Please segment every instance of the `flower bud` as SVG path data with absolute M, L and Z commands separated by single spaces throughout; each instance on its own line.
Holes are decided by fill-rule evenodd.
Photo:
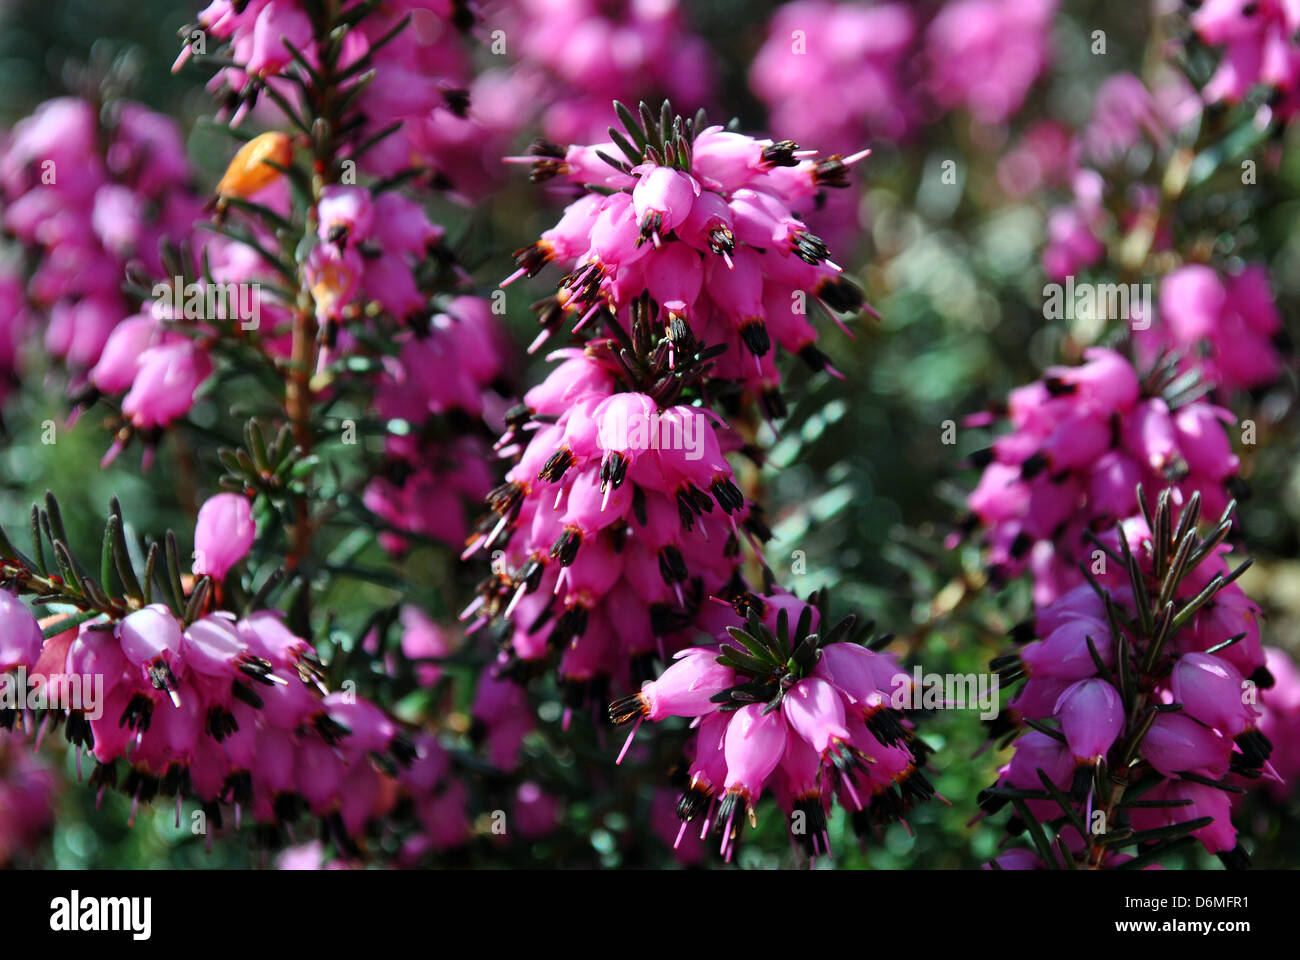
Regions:
M 0 673 L 4 673 L 19 667 L 29 669 L 38 661 L 44 642 L 42 631 L 36 618 L 26 606 L 11 592 L 0 589 Z
M 193 570 L 196 575 L 209 575 L 219 582 L 224 579 L 228 571 L 246 555 L 254 542 L 256 531 L 248 498 L 236 493 L 221 493 L 209 498 L 200 509 L 195 531 L 196 557 Z
M 724 753 L 727 770 L 724 786 L 728 791 L 735 790 L 752 798 L 757 798 L 765 781 L 780 763 L 785 752 L 788 734 L 786 722 L 781 711 L 764 712 L 766 704 L 750 704 L 735 711 L 727 727 L 724 739 Z
M 216 191 L 219 197 L 247 198 L 275 182 L 283 174 L 271 163 L 287 168 L 293 161 L 293 150 L 291 138 L 282 132 L 271 131 L 262 134 L 249 141 L 237 152 L 217 185 Z
M 1120 696 L 1108 682 L 1097 678 L 1091 678 L 1078 681 L 1066 688 L 1056 703 L 1054 711 L 1076 762 L 1091 763 L 1105 755 L 1124 727 L 1124 711 Z
M 1217 729 L 1227 737 L 1235 737 L 1254 725 L 1258 713 L 1244 701 L 1245 682 L 1238 670 L 1231 664 L 1216 655 L 1194 652 L 1183 655 L 1173 667 L 1171 685 L 1176 702 L 1181 703 L 1189 716 Z

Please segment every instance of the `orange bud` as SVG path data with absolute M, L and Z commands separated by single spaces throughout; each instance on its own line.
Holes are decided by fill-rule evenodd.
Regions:
M 342 298 L 352 290 L 356 280 L 356 274 L 343 263 L 326 263 L 314 276 L 310 284 L 310 292 L 315 303 L 318 319 L 337 316 Z
M 292 163 L 293 151 L 291 138 L 282 132 L 266 132 L 252 139 L 237 152 L 217 186 L 217 192 L 220 197 L 236 197 L 245 198 L 259 191 L 272 183 L 281 175 L 281 171 L 266 161 L 270 161 L 282 167 L 287 167 Z

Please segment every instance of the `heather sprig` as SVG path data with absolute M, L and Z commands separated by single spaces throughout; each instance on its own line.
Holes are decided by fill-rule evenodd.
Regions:
M 1229 569 L 1222 558 L 1235 504 L 1230 504 L 1209 534 L 1198 530 L 1200 500 L 1195 494 L 1180 512 L 1166 488 L 1152 510 L 1139 488 L 1140 515 L 1096 539 L 1108 560 L 1104 576 L 1094 577 L 1089 563 L 1081 564 L 1089 582 L 1041 609 L 1019 634 L 1041 637 L 990 664 L 1008 681 L 1025 680 L 992 731 L 1003 747 L 1011 745 L 1016 752 L 981 801 L 986 814 L 1010 804 L 1016 809 L 1007 831 L 1028 834 L 1038 857 L 1030 866 L 1059 868 L 1143 867 L 1195 838 L 1231 867 L 1249 863 L 1231 819 L 1230 798 L 1243 790 L 1237 781 L 1277 777 L 1268 761 L 1273 746 L 1258 728 L 1257 685 L 1272 685 L 1258 640 L 1257 612 L 1235 584 L 1251 561 Z M 1014 856 L 995 866 L 1024 866 Z
M 884 821 L 903 820 L 914 804 L 935 795 L 923 768 L 929 753 L 903 712 L 914 680 L 883 650 L 892 640 L 890 633 L 871 638 L 871 623 L 858 627 L 854 615 L 843 617 L 822 634 L 824 595 L 805 602 L 773 587 L 767 594 L 736 598 L 734 613 L 744 624 L 727 624 L 720 643 L 681 650 L 660 677 L 643 684 L 638 694 L 611 703 L 608 716 L 616 724 L 636 722 L 618 760 L 623 760 L 643 719 L 658 721 L 674 716 L 689 718 L 697 732 L 688 750 L 689 780 L 676 808 L 682 823 L 675 842 L 680 844 L 692 822 L 702 818 L 701 839 L 713 828 L 721 834 L 720 854 L 731 859 L 744 818 L 756 825 L 755 807 L 764 792 L 772 792 L 787 814 L 791 838 L 811 859 L 831 854 L 826 816 L 835 797 L 851 813 L 855 828 L 863 837 Z

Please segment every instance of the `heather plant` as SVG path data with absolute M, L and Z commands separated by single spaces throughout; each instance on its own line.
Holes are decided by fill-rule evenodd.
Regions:
M 0 276 L 0 864 L 73 866 L 484 867 L 1118 868 L 1295 865 L 1297 746 L 1294 367 L 1297 25 L 1288 3 L 1085 5 L 1063 0 L 550 2 L 546 0 L 216 0 L 197 12 L 155 0 L 118 22 L 83 0 L 0 10 Z
M 1250 563 L 1228 570 L 1223 543 L 1231 528 L 1232 504 L 1206 538 L 1197 534 L 1201 499 L 1195 493 L 1179 513 L 1167 489 L 1151 511 L 1139 488 L 1141 515 L 1115 526 L 1113 537 L 1099 537 L 1109 572 L 1042 607 L 1020 633 L 1033 638 L 1018 652 L 993 661 L 1005 679 L 1025 679 L 995 732 L 1015 752 L 983 799 L 989 814 L 1009 803 L 1015 808 L 1007 832 L 1029 835 L 1037 860 L 1016 846 L 992 861 L 993 866 L 1023 868 L 1135 868 L 1152 863 L 1192 838 L 1232 867 L 1249 862 L 1231 818 L 1231 796 L 1245 791 L 1238 781 L 1279 777 L 1269 761 L 1273 744 L 1259 729 L 1258 684 L 1272 685 L 1259 639 L 1258 612 L 1235 583 Z

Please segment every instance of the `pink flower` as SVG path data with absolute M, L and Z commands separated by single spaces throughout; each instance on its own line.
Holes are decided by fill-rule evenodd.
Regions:
M 493 677 L 490 670 L 479 679 L 472 709 L 473 724 L 472 735 L 477 743 L 482 744 L 485 754 L 493 765 L 502 770 L 512 770 L 517 766 L 522 741 L 535 724 L 523 688 L 508 679 Z
M 1219 657 L 1206 653 L 1192 652 L 1186 654 L 1175 664 L 1171 678 L 1171 687 L 1175 700 L 1182 704 L 1188 715 L 1220 730 L 1228 737 L 1236 737 L 1255 725 L 1259 713 L 1245 700 L 1248 690 L 1245 680 L 1232 664 Z
M 301 51 L 311 49 L 314 33 L 310 19 L 294 0 L 268 0 L 257 13 L 252 27 L 251 46 L 244 68 L 250 75 L 276 74 L 291 62 L 292 57 L 285 40 Z
M 711 697 L 733 684 L 734 674 L 731 669 L 718 663 L 716 651 L 703 648 L 694 648 L 677 652 L 673 663 L 658 679 L 644 683 L 632 706 L 638 709 L 642 717 L 655 722 L 669 716 L 695 717 L 706 714 L 717 708 Z
M 222 493 L 209 498 L 200 509 L 195 530 L 195 556 L 194 571 L 196 575 L 209 575 L 219 582 L 223 580 L 230 569 L 246 556 L 257 535 L 248 499 L 240 494 Z
M 1049 367 L 1043 380 L 1012 392 L 1004 409 L 1010 428 L 973 459 L 983 465 L 983 477 L 968 498 L 971 527 L 986 525 L 989 563 L 995 578 L 1002 579 L 1029 567 L 1035 579 L 1035 600 L 1041 607 L 1082 581 L 1075 556 L 1085 548 L 1089 531 L 1105 530 L 1137 511 L 1136 488 L 1140 482 L 1149 492 L 1173 485 L 1179 501 L 1199 492 L 1206 515 L 1223 511 L 1239 466 L 1224 429 L 1230 414 L 1201 400 L 1188 401 L 1172 412 L 1163 397 L 1145 395 L 1136 371 L 1123 356 L 1106 348 L 1090 348 L 1081 367 Z M 978 415 L 967 422 L 976 425 L 993 420 L 991 415 Z
M 926 41 L 934 97 L 945 107 L 965 107 L 982 123 L 1005 123 L 1020 107 L 1034 81 L 1045 68 L 1050 57 L 1050 32 L 1056 0 L 958 0 L 945 5 L 927 28 Z
M 369 239 L 376 212 L 369 191 L 363 187 L 331 185 L 323 189 L 321 198 L 317 206 L 318 218 L 318 235 L 322 243 L 329 243 L 341 248 L 358 245 Z
M 12 734 L 0 742 L 0 866 L 11 867 L 21 864 L 20 856 L 34 851 L 53 824 L 58 780 L 55 771 L 45 759 L 34 754 L 24 738 Z
M 1234 104 L 1259 83 L 1270 86 L 1278 91 L 1278 108 L 1284 117 L 1292 116 L 1297 106 L 1297 86 L 1300 81 L 1300 58 L 1292 39 L 1300 25 L 1300 10 L 1284 0 L 1263 0 L 1257 3 L 1244 3 L 1239 0 L 1211 0 L 1190 15 L 1191 26 L 1205 43 L 1224 48 L 1218 68 L 1203 92 L 1206 102 L 1226 101 Z
M 1227 774 L 1232 750 L 1231 740 L 1215 734 L 1214 730 L 1183 714 L 1159 714 L 1141 742 L 1141 755 L 1166 777 L 1175 778 L 1187 770 L 1216 780 Z
M 560 818 L 560 808 L 557 799 L 543 790 L 538 784 L 529 781 L 520 784 L 515 793 L 513 812 L 513 825 L 520 836 L 527 840 L 536 840 L 549 835 L 555 830 Z
M 1172 780 L 1152 790 L 1150 796 L 1153 801 L 1167 801 L 1169 806 L 1156 806 L 1134 809 L 1132 818 L 1135 829 L 1155 829 L 1209 816 L 1212 822 L 1193 831 L 1192 835 L 1198 838 L 1209 853 L 1230 854 L 1236 846 L 1237 831 L 1232 822 L 1229 795 L 1220 789 L 1192 781 Z
M 1300 774 L 1300 670 L 1285 652 L 1277 648 L 1265 648 L 1267 670 L 1273 682 L 1261 695 L 1262 716 L 1258 727 L 1275 747 L 1270 759 L 1282 781 L 1268 784 L 1269 792 L 1276 797 L 1286 797 Z
M 399 615 L 402 629 L 401 636 L 401 649 L 404 657 L 414 660 L 425 660 L 445 657 L 454 651 L 454 643 L 448 633 L 417 607 L 404 604 Z M 442 668 L 439 664 L 426 662 L 415 665 L 416 680 L 422 686 L 433 686 L 442 675 Z
M 749 87 L 768 105 L 770 126 L 798 142 L 816 142 L 834 150 L 848 152 L 876 136 L 896 142 L 914 131 L 922 119 L 911 68 L 918 34 L 917 15 L 904 3 L 833 3 L 822 0 L 801 0 L 778 7 L 768 24 L 766 37 L 749 70 Z
M 781 702 L 784 718 L 791 731 L 807 742 L 820 757 L 831 751 L 834 744 L 850 740 L 851 735 L 845 727 L 845 704 L 839 692 L 827 681 L 814 677 L 808 677 L 794 683 Z
M 738 794 L 747 801 L 756 800 L 761 792 L 763 783 L 780 763 L 785 752 L 789 731 L 781 712 L 765 711 L 763 704 L 751 704 L 736 710 L 728 724 L 723 746 L 728 774 L 723 785 L 728 792 Z
M 1158 321 L 1136 335 L 1141 356 L 1150 360 L 1161 350 L 1175 351 L 1180 357 L 1182 369 L 1199 370 L 1206 380 L 1232 390 L 1244 390 L 1273 383 L 1281 373 L 1281 361 L 1272 339 L 1282 328 L 1264 267 L 1254 263 L 1235 275 L 1222 276 L 1203 264 L 1184 266 L 1167 275 L 1160 286 Z
M 1077 762 L 1092 762 L 1106 754 L 1123 728 L 1124 712 L 1120 697 L 1113 687 L 1104 680 L 1090 678 L 1077 681 L 1066 688 L 1058 700 L 1054 710 L 1071 751 Z
M 0 675 L 21 668 L 28 670 L 34 667 L 40 655 L 44 642 L 41 628 L 36 618 L 14 593 L 7 590 L 0 590 Z
M 212 365 L 205 351 L 189 340 L 148 348 L 140 357 L 139 367 L 130 390 L 122 400 L 122 410 L 138 428 L 146 430 L 165 426 L 189 411 L 193 404 L 195 392 L 212 371 Z
M 104 393 L 112 394 L 128 390 L 133 383 L 139 370 L 143 354 L 159 339 L 165 335 L 160 330 L 159 321 L 149 314 L 142 314 L 125 319 L 117 326 L 109 337 L 97 363 L 91 372 L 90 377 L 95 386 Z
M 1025 647 L 1021 654 L 1027 673 L 1033 676 L 1051 677 L 1075 681 L 1091 676 L 1096 670 L 1092 650 L 1108 665 L 1113 662 L 1114 646 L 1109 625 L 1097 619 L 1078 618 L 1065 623 L 1040 641 L 1035 641 Z

